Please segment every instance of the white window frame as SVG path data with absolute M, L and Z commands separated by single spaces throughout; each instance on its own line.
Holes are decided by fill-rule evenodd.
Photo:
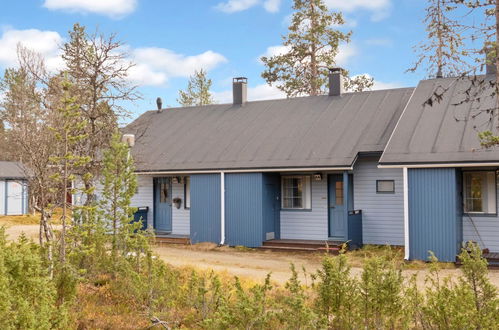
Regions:
M 190 209 L 190 201 L 191 203 L 190 196 L 190 177 L 185 177 L 184 180 L 184 209 Z
M 311 210 L 312 206 L 311 187 L 311 177 L 308 175 L 287 175 L 285 176 L 281 176 L 281 210 Z M 299 179 L 303 180 L 302 207 L 285 207 L 285 183 L 284 183 L 286 179 Z
M 497 190 L 496 171 L 486 170 L 481 171 L 463 171 L 463 209 L 464 213 L 468 214 L 485 215 L 493 215 L 497 214 Z M 468 191 L 469 186 L 467 180 L 467 175 L 480 175 L 484 178 L 486 183 L 485 187 L 482 187 L 482 207 L 483 211 L 470 211 L 467 209 L 468 201 L 470 198 L 470 191 Z

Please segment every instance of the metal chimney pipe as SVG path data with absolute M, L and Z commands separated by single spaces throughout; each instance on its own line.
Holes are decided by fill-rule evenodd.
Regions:
M 342 69 L 340 68 L 330 68 L 329 71 L 329 91 L 328 95 L 331 96 L 340 96 L 343 92 L 344 86 L 342 73 Z
M 233 78 L 233 104 L 236 105 L 244 105 L 247 101 L 247 78 L 245 77 L 235 77 L 237 78 Z
M 159 96 L 156 100 L 157 108 L 158 112 L 161 112 L 162 110 L 162 100 Z

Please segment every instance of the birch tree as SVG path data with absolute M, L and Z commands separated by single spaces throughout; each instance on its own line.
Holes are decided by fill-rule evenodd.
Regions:
M 283 36 L 283 46 L 285 50 L 282 54 L 264 56 L 260 59 L 266 67 L 262 74 L 267 83 L 275 86 L 282 91 L 289 97 L 304 95 L 318 95 L 323 93 L 328 80 L 328 69 L 337 65 L 335 59 L 340 50 L 339 45 L 350 42 L 351 32 L 343 32 L 338 28 L 346 24 L 343 15 L 339 12 L 330 12 L 322 0 L 294 0 L 292 19 L 288 34 Z M 356 86 L 363 86 L 359 89 L 370 88 L 373 84 L 373 78 L 363 76 L 352 80 L 362 79 Z M 348 79 L 345 88 L 355 84 Z M 344 75 L 348 77 L 348 72 L 344 70 Z

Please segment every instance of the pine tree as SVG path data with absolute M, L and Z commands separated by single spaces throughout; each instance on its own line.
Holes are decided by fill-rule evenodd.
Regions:
M 118 249 L 126 253 L 128 239 L 136 229 L 137 225 L 131 225 L 135 208 L 130 206 L 132 198 L 136 192 L 137 186 L 137 181 L 132 158 L 131 159 L 129 147 L 126 144 L 121 142 L 119 133 L 115 133 L 112 138 L 109 149 L 104 152 L 102 175 L 102 199 L 100 203 L 100 207 L 103 212 L 104 218 L 111 228 L 112 238 L 111 246 L 112 248 L 112 256 L 116 256 Z
M 330 12 L 322 0 L 294 0 L 292 21 L 287 35 L 283 36 L 283 46 L 288 50 L 283 54 L 268 57 L 264 56 L 260 59 L 266 67 L 262 75 L 268 84 L 276 84 L 277 88 L 286 93 L 288 97 L 303 95 L 317 95 L 321 94 L 328 81 L 328 69 L 336 65 L 335 58 L 339 52 L 339 45 L 350 41 L 351 32 L 342 32 L 336 28 L 345 24 L 345 20 L 340 12 Z M 365 76 L 361 78 L 352 78 L 353 81 L 346 80 L 345 87 L 350 87 L 358 79 L 365 79 L 357 84 L 361 89 L 370 88 L 373 84 L 373 79 Z M 344 71 L 344 75 L 348 76 L 348 72 Z
M 426 9 L 426 15 L 423 22 L 426 26 L 426 39 L 413 48 L 418 52 L 418 59 L 408 71 L 414 72 L 422 68 L 427 73 L 429 77 L 441 77 L 456 76 L 465 71 L 469 70 L 470 66 L 466 61 L 467 52 L 464 48 L 464 43 L 463 28 L 457 20 L 451 18 L 451 15 L 457 8 L 452 0 L 428 0 L 429 3 Z
M 187 88 L 186 90 L 179 90 L 179 97 L 177 101 L 180 105 L 184 107 L 191 106 L 199 106 L 206 105 L 214 103 L 210 90 L 212 84 L 212 80 L 207 77 L 207 72 L 202 69 L 194 72 L 194 75 L 190 76 Z

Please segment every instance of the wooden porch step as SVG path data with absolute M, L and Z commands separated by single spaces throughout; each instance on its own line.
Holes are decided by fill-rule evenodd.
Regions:
M 170 236 L 172 237 L 164 236 L 155 236 L 153 244 L 160 245 L 173 244 L 177 244 L 186 245 L 190 244 L 190 238 L 188 237 L 180 237 Z
M 327 252 L 335 254 L 338 254 L 340 250 L 342 242 L 330 242 L 314 240 L 300 240 L 282 239 L 280 240 L 272 240 L 264 241 L 261 249 L 279 251 L 286 251 L 293 252 L 291 251 L 312 252 Z

